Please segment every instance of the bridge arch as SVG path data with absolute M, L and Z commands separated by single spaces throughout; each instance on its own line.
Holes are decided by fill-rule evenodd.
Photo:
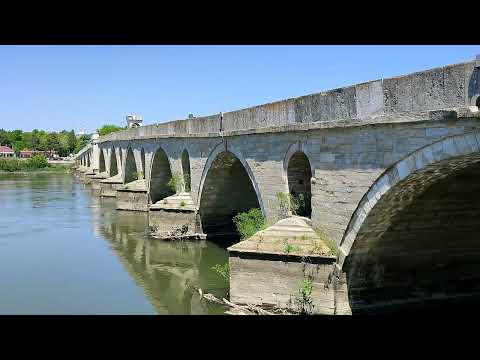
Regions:
M 110 177 L 112 177 L 118 175 L 118 168 L 116 153 L 115 147 L 112 147 L 110 150 L 110 156 L 109 173 Z
M 191 190 L 191 174 L 190 161 L 190 157 L 187 149 L 185 148 L 182 153 L 181 159 L 182 167 L 182 171 L 184 176 L 185 186 L 185 192 L 190 192 Z
M 444 305 L 480 299 L 480 243 L 477 239 L 480 232 L 480 188 L 478 181 L 480 174 L 480 131 L 445 138 L 412 153 L 386 170 L 374 183 L 361 200 L 351 219 L 340 245 L 340 253 L 337 260 L 337 269 L 343 273 L 348 291 L 348 301 L 352 312 L 409 310 L 426 303 Z
M 124 182 L 124 184 L 127 184 L 133 181 L 138 180 L 138 174 L 137 165 L 135 159 L 135 158 L 132 147 L 128 147 L 126 154 L 125 161 Z
M 168 185 L 168 183 L 172 177 L 171 165 L 170 160 L 163 148 L 161 146 L 157 148 L 154 154 L 150 174 L 150 183 L 149 190 L 151 203 L 153 204 L 163 199 L 164 198 L 176 194 Z
M 265 216 L 263 204 L 259 191 L 251 170 L 247 163 L 239 151 L 233 147 L 226 149 L 222 142 L 211 153 L 203 171 L 199 189 L 199 211 L 203 232 L 207 234 L 211 238 L 215 237 L 226 238 L 230 241 L 235 238 L 237 234 L 233 222 L 233 217 L 240 212 L 247 211 L 253 208 L 260 208 Z
M 287 192 L 297 199 L 301 205 L 297 211 L 298 215 L 307 217 L 311 217 L 312 213 L 311 198 L 312 198 L 311 185 L 312 178 L 314 175 L 314 168 L 307 153 L 306 145 L 300 142 L 297 142 L 289 147 L 284 158 L 283 165 L 285 182 L 287 185 Z
M 102 173 L 106 171 L 106 166 L 104 153 L 103 149 L 100 148 L 99 151 L 99 172 Z
M 144 147 L 142 145 L 140 155 L 141 165 L 142 179 L 145 179 L 146 177 L 145 166 L 146 168 L 146 159 Z

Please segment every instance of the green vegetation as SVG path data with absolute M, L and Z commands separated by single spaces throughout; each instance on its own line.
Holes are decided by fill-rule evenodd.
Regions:
M 138 171 L 137 174 L 137 179 L 140 180 L 144 179 L 144 175 L 143 171 Z
M 330 250 L 330 255 L 334 256 L 338 256 L 338 246 L 336 242 L 326 235 L 324 231 L 320 228 L 316 228 L 315 231 L 319 237 L 327 246 Z
M 31 158 L 26 160 L 14 159 L 0 158 L 0 171 L 9 172 L 22 172 L 37 171 L 66 172 L 70 171 L 70 166 L 56 165 L 49 164 L 46 157 L 42 155 L 36 155 Z
M 302 214 L 306 213 L 306 196 L 303 192 L 296 195 L 293 195 L 289 193 L 282 192 L 278 192 L 276 195 L 281 211 L 286 217 L 290 212 L 295 215 Z
M 229 268 L 229 264 L 227 261 L 226 263 L 222 265 L 218 264 L 210 268 L 214 271 L 225 280 L 228 281 L 229 281 L 230 277 Z
M 187 181 L 188 177 L 188 175 L 183 175 L 179 173 L 175 173 L 177 174 L 173 174 L 167 184 L 171 189 L 177 193 L 184 191 L 185 191 L 189 192 L 190 190 L 189 186 L 186 185 L 190 183 Z
M 180 206 L 182 207 L 186 206 L 186 203 L 183 201 L 181 201 Z
M 116 125 L 112 124 L 105 124 L 107 125 L 103 125 L 101 128 L 97 129 L 97 131 L 100 136 L 104 136 L 111 133 L 126 129 L 128 127 L 120 127 Z
M 313 282 L 311 277 L 305 277 L 301 283 L 299 288 L 298 293 L 295 297 L 296 302 L 299 309 L 300 314 L 312 314 L 314 306 L 311 296 L 313 289 Z
M 21 150 L 27 150 L 48 151 L 53 150 L 57 152 L 61 157 L 65 157 L 77 152 L 89 142 L 90 137 L 86 135 L 83 135 L 77 138 L 75 134 L 74 130 L 69 131 L 63 130 L 59 132 L 47 132 L 35 129 L 30 132 L 24 132 L 20 130 L 7 131 L 3 129 L 0 129 L 0 145 L 6 145 L 10 147 L 16 152 L 17 156 Z
M 263 215 L 261 210 L 256 208 L 248 210 L 250 211 L 237 214 L 233 219 L 238 232 L 240 233 L 242 241 L 243 240 L 247 239 L 257 232 L 266 228 L 267 226 L 265 218 Z
M 284 250 L 283 248 L 284 253 L 288 254 L 293 251 L 298 251 L 301 249 L 297 246 L 291 245 L 292 244 L 285 243 Z

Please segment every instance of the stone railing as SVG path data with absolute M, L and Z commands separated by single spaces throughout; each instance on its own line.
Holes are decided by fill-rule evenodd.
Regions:
M 343 120 L 359 121 L 363 119 L 392 114 L 416 113 L 439 109 L 474 105 L 478 103 L 480 91 L 480 59 L 474 61 L 441 67 L 398 77 L 376 80 L 369 82 L 323 92 L 266 104 L 216 115 L 173 121 L 120 131 L 99 138 L 97 142 L 152 137 L 159 135 L 191 136 L 197 134 L 217 134 L 229 131 L 255 129 L 286 125 Z

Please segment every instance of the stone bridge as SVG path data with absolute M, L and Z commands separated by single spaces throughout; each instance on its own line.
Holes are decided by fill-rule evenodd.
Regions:
M 480 112 L 480 59 L 474 61 L 442 67 L 395 78 L 384 79 L 216 115 L 151 125 L 118 132 L 93 140 L 92 144 L 77 155 L 77 162 L 87 168 L 93 178 L 99 179 L 99 189 L 104 196 L 117 196 L 119 209 L 149 211 L 150 224 L 161 233 L 224 238 L 234 233 L 232 217 L 239 212 L 259 207 L 270 225 L 284 218 L 279 193 L 303 194 L 305 202 L 301 215 L 312 220 L 310 224 L 338 245 L 338 253 L 328 272 L 328 279 L 318 280 L 320 286 L 325 290 L 321 312 L 337 314 L 396 308 L 407 305 L 472 298 L 480 293 L 480 242 L 476 241 L 480 230 Z

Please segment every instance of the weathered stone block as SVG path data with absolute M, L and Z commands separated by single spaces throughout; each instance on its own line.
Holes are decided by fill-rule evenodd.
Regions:
M 149 227 L 156 236 L 167 239 L 176 238 L 190 238 L 201 239 L 206 238 L 201 229 L 201 228 L 197 213 L 196 211 L 187 211 L 168 209 L 149 209 Z
M 108 197 L 116 197 L 116 193 L 118 189 L 119 189 L 124 185 L 121 183 L 106 183 L 100 182 L 100 192 L 101 196 Z
M 275 306 L 282 308 L 298 309 L 295 299 L 298 295 L 301 284 L 307 275 L 312 277 L 313 288 L 311 296 L 314 305 L 313 312 L 317 314 L 334 314 L 334 287 L 327 288 L 328 277 L 333 268 L 334 258 L 316 258 L 313 264 L 306 262 L 307 266 L 294 256 L 290 258 L 279 256 L 260 254 L 247 254 L 231 252 L 229 260 L 230 268 L 230 300 L 236 303 L 248 303 Z
M 147 191 L 132 191 L 123 189 L 119 189 L 116 193 L 117 202 L 116 203 L 117 209 L 122 210 L 144 211 L 144 212 L 148 211 L 148 196 Z

